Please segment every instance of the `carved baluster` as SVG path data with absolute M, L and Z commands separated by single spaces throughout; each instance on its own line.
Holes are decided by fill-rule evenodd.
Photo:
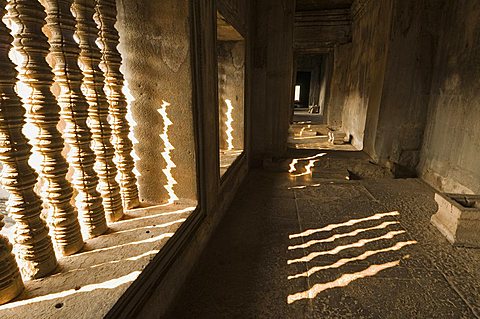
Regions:
M 74 38 L 76 23 L 75 19 L 71 12 L 72 0 L 45 0 L 48 26 L 51 32 L 50 41 L 52 54 L 55 60 L 54 74 L 56 83 L 60 86 L 60 93 L 58 97 L 58 102 L 61 107 L 61 114 L 66 124 L 64 133 L 65 139 L 71 149 L 69 153 L 69 163 L 73 166 L 74 170 L 72 183 L 78 193 L 76 201 L 85 236 L 90 238 L 103 234 L 107 229 L 105 215 L 101 195 L 97 190 L 98 182 L 98 176 L 94 169 L 95 155 L 90 147 L 92 139 L 90 130 L 87 125 L 88 109 L 88 104 L 81 90 L 83 75 L 78 63 L 80 49 Z
M 95 0 L 75 0 L 73 8 L 77 21 L 77 34 L 79 39 L 81 51 L 80 54 L 80 63 L 84 76 L 84 86 L 85 94 L 89 107 L 89 113 L 90 125 L 93 141 L 93 149 L 97 158 L 95 166 L 97 172 L 100 180 L 100 191 L 103 198 L 103 202 L 107 219 L 110 222 L 120 219 L 123 215 L 123 209 L 119 186 L 115 179 L 117 172 L 116 166 L 113 161 L 114 153 L 114 149 L 110 141 L 111 135 L 111 129 L 107 119 L 109 110 L 109 105 L 104 90 L 104 76 L 99 66 L 101 59 L 101 53 L 96 43 L 98 30 L 93 18 L 95 11 Z
M 23 275 L 27 278 L 37 278 L 49 274 L 55 269 L 57 264 L 51 241 L 45 224 L 40 217 L 42 209 L 42 202 L 34 191 L 34 187 L 37 181 L 37 175 L 28 163 L 31 148 L 22 132 L 22 128 L 25 124 L 24 117 L 25 111 L 18 96 L 15 92 L 16 77 L 17 73 L 13 63 L 9 60 L 8 55 L 13 39 L 0 18 L 0 154 L 0 161 L 3 165 L 2 184 L 10 193 L 10 197 L 7 203 L 7 210 L 15 221 L 15 249 Z M 8 297 L 12 297 L 20 289 L 19 282 L 15 277 L 15 267 L 9 256 L 8 248 L 1 245 L 0 257 L 0 274 L 4 275 L 4 269 L 11 272 L 12 286 L 1 286 L 0 295 L 1 302 L 7 301 Z M 5 11 L 5 0 L 0 0 L 0 15 L 3 16 Z M 0 281 L 3 283 L 5 277 L 1 277 Z
M 117 165 L 120 175 L 120 189 L 124 205 L 128 209 L 138 207 L 139 203 L 138 189 L 136 183 L 136 177 L 133 171 L 134 167 L 134 161 L 131 153 L 133 149 L 133 145 L 128 136 L 130 129 L 126 116 L 127 112 L 127 105 L 126 98 L 122 91 L 124 82 L 124 78 L 120 70 L 122 59 L 117 47 L 119 43 L 119 35 L 115 27 L 116 17 L 117 13 L 115 0 L 97 0 L 96 11 L 96 20 L 100 30 L 99 34 L 102 57 L 102 62 L 100 65 L 105 73 L 105 79 L 107 98 L 110 105 L 110 113 L 112 120 L 113 145 L 115 149 L 117 161 Z
M 14 257 L 12 253 L 11 254 L 12 247 L 7 238 L 0 235 L 0 305 L 6 303 L 11 300 L 17 296 L 23 291 L 24 287 L 22 279 L 20 275 L 18 267 Z M 4 216 L 0 214 L 0 232 L 4 225 L 3 220 Z M 5 4 L 0 1 L 0 5 Z
M 36 0 L 10 0 L 7 7 L 11 21 L 19 26 L 14 33 L 14 47 L 21 55 L 23 59 L 19 66 L 19 79 L 31 89 L 31 94 L 26 100 L 27 120 L 37 127 L 38 132 L 32 141 L 35 151 L 41 154 L 42 160 L 40 164 L 41 176 L 46 182 L 47 187 L 45 201 L 51 214 L 49 221 L 56 246 L 59 252 L 65 255 L 73 254 L 83 247 L 83 242 L 77 217 L 77 212 L 70 202 L 72 198 L 73 190 L 66 178 L 68 166 L 62 152 L 64 146 L 63 139 L 57 128 L 60 109 L 51 90 L 51 86 L 53 82 L 53 74 L 46 60 L 49 50 L 49 45 L 46 37 L 41 30 L 45 23 L 45 14 L 43 6 Z M 25 205 L 31 204 L 27 198 Z

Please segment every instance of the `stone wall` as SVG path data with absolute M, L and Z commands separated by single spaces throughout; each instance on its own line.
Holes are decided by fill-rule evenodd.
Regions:
M 219 121 L 220 149 L 227 149 L 227 114 L 228 106 L 226 101 L 230 100 L 233 108 L 232 115 L 233 121 L 231 125 L 233 130 L 232 134 L 233 138 L 232 142 L 234 149 L 239 150 L 244 149 L 244 103 L 245 45 L 244 41 L 218 41 L 217 46 L 219 93 Z
M 358 148 L 362 148 L 377 162 L 388 167 L 401 176 L 419 174 L 432 185 L 442 191 L 476 193 L 480 192 L 480 169 L 476 162 L 480 149 L 480 103 L 479 92 L 480 20 L 480 3 L 474 1 L 398 0 L 380 1 L 357 0 L 352 8 L 353 20 L 352 43 L 338 46 L 334 50 L 335 60 L 328 120 L 330 126 L 342 126 L 346 133 L 352 135 L 352 144 Z
M 365 133 L 364 150 L 375 160 L 383 165 L 389 167 L 399 175 L 406 174 L 414 175 L 422 144 L 428 105 L 435 44 L 434 26 L 432 22 L 435 12 L 431 5 L 434 1 L 403 0 L 393 2 L 391 23 L 386 48 L 386 62 L 383 73 L 383 83 L 379 83 L 380 94 L 373 97 L 378 101 L 369 104 Z
M 452 192 L 480 193 L 480 168 L 478 161 L 480 154 L 480 39 L 480 2 L 473 0 L 468 1 L 444 1 L 436 8 L 439 12 L 439 21 L 436 27 L 439 37 L 437 52 L 434 64 L 427 128 L 425 133 L 419 171 L 424 178 L 435 187 L 443 191 Z
M 139 173 L 138 180 L 141 202 L 152 204 L 162 203 L 169 199 L 165 186 L 168 182 L 163 170 L 167 165 L 163 154 L 166 144 L 161 136 L 167 120 L 158 112 L 164 102 L 170 103 L 166 108 L 168 118 L 172 123 L 168 128 L 169 141 L 174 148 L 171 152 L 171 158 L 176 166 L 170 170 L 177 183 L 173 189 L 179 198 L 195 199 L 197 195 L 192 97 L 192 82 L 189 14 L 189 3 L 185 0 L 144 1 L 138 0 L 118 0 L 118 21 L 116 26 L 120 34 L 120 50 L 124 58 L 123 70 L 131 97 L 131 114 L 135 123 L 133 128 L 135 139 L 139 142 L 134 145 L 135 154 L 140 158 L 136 161 L 136 167 Z
M 436 40 L 434 23 L 437 9 L 433 0 L 393 0 L 389 1 L 356 1 L 351 9 L 354 17 L 352 43 L 335 47 L 335 62 L 331 96 L 329 106 L 328 123 L 332 126 L 342 127 L 345 132 L 351 136 L 353 145 L 369 154 L 375 161 L 390 168 L 394 171 L 413 174 L 418 163 L 426 121 Z
M 257 1 L 252 5 L 255 16 L 255 22 L 252 29 L 253 43 L 252 96 L 252 137 L 252 155 L 254 160 L 259 161 L 265 157 L 280 156 L 285 152 L 291 113 L 291 106 L 293 98 L 293 33 L 294 1 L 288 0 L 269 0 L 267 1 Z
M 200 185 L 198 223 L 193 233 L 189 234 L 181 250 L 175 252 L 175 256 L 165 274 L 158 278 L 148 278 L 155 281 L 155 290 L 149 293 L 146 300 L 142 300 L 134 318 L 161 318 L 194 267 L 202 251 L 224 215 L 248 171 L 248 159 L 250 155 L 250 115 L 251 109 L 250 98 L 249 75 L 251 71 L 250 14 L 246 14 L 251 10 L 247 1 L 239 0 L 204 0 L 204 1 L 190 1 L 191 7 L 192 51 L 191 62 L 194 78 L 193 84 L 195 116 L 197 124 L 197 141 L 199 148 L 197 161 L 199 172 L 198 181 Z M 219 146 L 218 95 L 217 83 L 218 79 L 217 66 L 217 44 L 216 31 L 217 11 L 218 9 L 226 21 L 237 29 L 245 39 L 246 52 L 245 59 L 245 98 L 244 102 L 245 112 L 245 151 L 243 156 L 231 166 L 220 182 L 219 159 L 218 154 Z M 244 30 L 240 30 L 243 24 Z
M 351 137 L 352 144 L 359 149 L 363 149 L 366 118 L 368 109 L 378 108 L 383 82 L 383 76 L 385 71 L 387 44 L 390 28 L 390 23 L 392 8 L 392 0 L 384 1 L 368 1 L 363 9 L 355 13 L 353 17 L 352 34 L 352 43 L 336 46 L 334 51 L 335 61 L 332 83 L 332 91 L 329 106 L 329 126 L 342 126 L 344 131 Z

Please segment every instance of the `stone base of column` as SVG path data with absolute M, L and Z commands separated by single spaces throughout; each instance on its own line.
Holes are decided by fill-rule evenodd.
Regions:
M 56 246 L 55 249 L 63 256 L 68 256 L 72 255 L 76 253 L 82 249 L 84 245 L 84 242 L 82 238 L 79 239 L 81 240 L 78 240 L 74 243 L 67 246 Z
M 115 211 L 111 213 L 106 214 L 106 219 L 108 223 L 112 223 L 117 221 L 121 219 L 122 218 L 124 214 L 123 207 L 121 207 Z
M 101 223 L 97 225 L 94 226 L 96 227 L 84 227 L 82 230 L 82 235 L 84 239 L 89 239 L 97 237 L 104 234 L 108 229 L 107 223 L 105 222 L 106 223 Z
M 11 252 L 12 246 L 4 236 L 0 236 L 0 305 L 6 303 L 10 301 L 19 295 L 24 289 L 24 285 L 18 268 L 16 263 L 15 258 Z M 2 222 L 0 218 L 0 223 Z
M 10 301 L 19 295 L 24 289 L 24 285 L 20 275 L 18 275 L 6 286 L 2 288 L 0 288 L 0 305 L 4 304 Z
M 19 265 L 22 275 L 22 277 L 28 280 L 37 279 L 44 277 L 54 272 L 57 267 L 57 261 L 52 249 L 52 254 L 45 259 L 40 262 L 29 261 L 25 260 L 18 260 Z
M 131 199 L 124 201 L 123 200 L 123 205 L 125 209 L 132 209 L 140 207 L 140 202 L 139 198 L 135 198 L 137 199 Z
M 480 195 L 450 194 L 440 194 L 436 193 L 435 198 L 438 205 L 438 211 L 431 217 L 431 222 L 447 239 L 453 245 L 467 247 L 480 247 L 480 218 Z

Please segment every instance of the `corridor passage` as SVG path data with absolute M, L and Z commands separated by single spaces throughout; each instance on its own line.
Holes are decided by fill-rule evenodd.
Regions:
M 167 317 L 172 318 L 477 318 L 480 314 L 480 250 L 453 248 L 430 223 L 430 217 L 437 210 L 433 190 L 419 179 L 394 179 L 371 162 L 363 152 L 330 152 L 290 150 L 290 159 L 274 163 L 265 163 L 264 169 L 252 171 L 210 241 L 193 273 L 186 283 Z M 349 179 L 341 176 L 346 171 Z

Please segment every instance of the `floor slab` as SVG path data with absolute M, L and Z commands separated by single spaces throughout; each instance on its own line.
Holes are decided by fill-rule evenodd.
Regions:
M 288 165 L 282 165 L 282 169 L 252 171 L 204 252 L 201 259 L 166 318 L 478 318 L 480 301 L 480 250 L 452 247 L 428 221 L 435 210 L 434 191 L 418 179 L 393 179 L 383 174 L 373 175 L 382 177 L 361 180 L 320 183 L 306 177 L 302 180 L 288 173 Z M 368 162 L 368 158 L 355 152 L 340 152 L 329 156 L 329 166 L 344 165 L 347 160 Z M 313 154 L 305 152 L 294 154 L 289 160 Z

